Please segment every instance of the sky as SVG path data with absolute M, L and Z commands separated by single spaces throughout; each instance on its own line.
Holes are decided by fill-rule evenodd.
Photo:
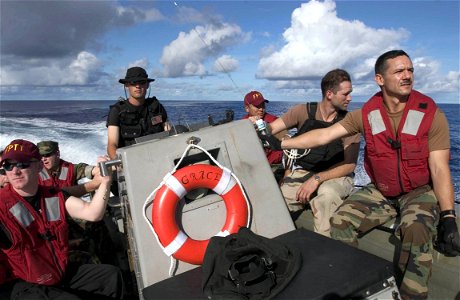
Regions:
M 0 100 L 115 100 L 120 96 L 125 96 L 124 88 L 117 80 L 125 77 L 126 69 L 133 66 L 140 66 L 146 69 L 150 78 L 157 79 L 150 85 L 150 95 L 163 100 L 187 100 L 200 101 L 211 100 L 242 101 L 245 94 L 252 90 L 258 90 L 268 99 L 275 101 L 317 101 L 321 99 L 320 80 L 329 70 L 342 67 L 351 74 L 353 86 L 353 100 L 363 102 L 379 90 L 374 81 L 374 64 L 377 57 L 388 50 L 403 49 L 411 56 L 415 70 L 415 89 L 427 94 L 440 103 L 459 103 L 459 30 L 459 1 L 261 1 L 106 1 L 0 0 Z

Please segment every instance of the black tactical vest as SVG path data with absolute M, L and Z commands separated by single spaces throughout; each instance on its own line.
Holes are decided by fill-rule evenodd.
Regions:
M 337 163 L 344 161 L 344 149 L 342 139 L 338 139 L 326 145 L 312 148 L 308 155 L 296 160 L 296 165 L 300 166 L 305 170 L 315 172 L 320 172 L 329 168 Z M 335 119 L 331 122 L 327 122 L 320 120 L 316 120 L 316 114 L 318 103 L 316 102 L 306 103 L 307 106 L 308 118 L 298 131 L 296 136 L 314 129 L 325 128 L 330 126 L 343 119 L 347 113 L 347 111 L 339 110 Z
M 163 108 L 157 99 L 154 97 L 152 98 L 147 98 L 141 110 L 137 110 L 128 105 L 128 100 L 119 101 L 119 102 L 113 105 L 119 110 L 119 118 L 120 136 L 119 147 L 135 144 L 134 139 L 143 136 L 164 131 L 164 122 L 167 120 L 164 117 L 166 114 Z

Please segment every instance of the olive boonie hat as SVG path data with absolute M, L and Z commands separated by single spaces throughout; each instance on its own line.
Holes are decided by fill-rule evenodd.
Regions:
M 10 144 L 5 147 L 0 164 L 2 166 L 3 162 L 9 159 L 19 162 L 28 163 L 33 159 L 40 160 L 41 156 L 38 149 L 36 145 L 29 141 L 20 139 L 10 141 Z
M 148 75 L 144 68 L 138 67 L 132 67 L 127 70 L 126 75 L 124 79 L 119 79 L 119 82 L 123 84 L 136 82 L 146 80 L 150 82 L 154 81 L 154 79 L 148 78 Z
M 45 155 L 53 153 L 59 150 L 59 147 L 57 142 L 53 141 L 42 141 L 37 144 L 39 151 L 40 155 Z

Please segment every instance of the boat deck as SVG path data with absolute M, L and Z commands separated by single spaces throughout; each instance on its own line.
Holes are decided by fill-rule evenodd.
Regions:
M 432 274 L 429 285 L 429 299 L 460 299 L 460 257 L 447 257 L 434 250 Z M 375 229 L 369 232 L 359 239 L 359 249 L 366 251 L 389 261 L 393 261 L 395 267 L 394 259 L 395 247 L 399 245 L 399 240 L 394 234 L 390 233 L 392 223 L 387 223 L 379 229 Z M 313 231 L 313 218 L 310 210 L 305 210 L 295 222 L 296 228 L 303 228 Z M 457 218 L 457 224 L 460 229 L 460 222 Z

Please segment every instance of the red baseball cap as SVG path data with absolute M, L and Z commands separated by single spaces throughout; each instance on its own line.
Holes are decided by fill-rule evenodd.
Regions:
M 25 163 L 29 162 L 33 159 L 41 160 L 41 156 L 38 147 L 33 143 L 26 140 L 19 139 L 11 141 L 9 145 L 5 147 L 0 164 L 1 165 L 8 159 L 20 162 L 25 162 Z
M 265 99 L 261 93 L 257 91 L 250 91 L 244 98 L 244 104 L 247 105 L 251 104 L 257 107 L 261 105 L 263 102 L 268 103 L 269 101 Z

